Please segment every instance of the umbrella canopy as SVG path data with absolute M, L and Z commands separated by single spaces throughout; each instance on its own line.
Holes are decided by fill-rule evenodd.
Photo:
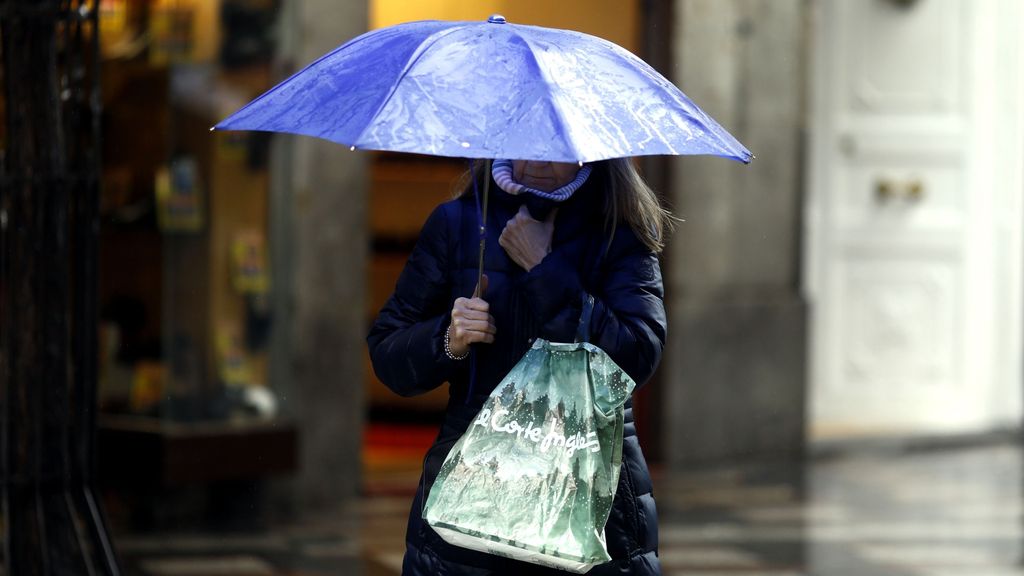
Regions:
M 275 131 L 315 136 L 356 148 L 459 157 L 583 162 L 642 155 L 711 154 L 749 163 L 752 154 L 675 86 L 632 53 L 610 42 L 580 32 L 506 23 L 500 15 L 483 22 L 424 21 L 407 23 L 368 32 L 333 50 L 216 125 L 214 129 Z

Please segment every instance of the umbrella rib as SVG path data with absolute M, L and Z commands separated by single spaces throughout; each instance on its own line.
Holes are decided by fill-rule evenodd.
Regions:
M 370 121 L 360 132 L 356 139 L 351 144 L 358 147 L 358 142 L 360 142 L 373 121 L 384 109 L 393 97 L 402 81 L 419 59 L 437 42 L 442 38 L 453 32 L 460 30 L 466 26 L 454 26 L 440 30 L 432 34 L 421 42 L 415 53 L 409 60 L 401 72 L 393 83 L 387 95 L 382 101 L 375 112 L 369 117 Z
M 687 117 L 698 124 L 707 132 L 714 133 L 718 137 L 711 143 L 718 145 L 719 150 L 733 155 L 738 160 L 745 164 L 749 164 L 752 154 L 734 137 L 730 134 L 716 121 L 702 109 L 695 105 L 692 101 L 675 83 L 659 73 L 647 63 L 627 50 L 621 49 L 627 53 L 625 55 L 617 50 L 613 49 L 608 51 L 617 58 L 639 70 L 648 71 L 634 62 L 629 62 L 629 57 L 635 58 L 638 62 L 657 75 L 662 77 L 693 105 L 693 111 L 687 111 Z M 616 45 L 612 45 L 616 48 L 621 48 Z
M 277 92 L 277 90 L 290 82 L 295 78 L 301 75 L 311 68 L 342 50 L 350 46 L 365 40 L 370 36 L 369 31 L 341 45 L 316 59 L 308 64 L 256 98 L 229 116 L 226 120 L 232 119 L 246 110 L 255 105 L 266 97 Z M 218 126 L 224 122 L 223 120 Z
M 527 51 L 530 58 L 533 62 L 548 89 L 549 99 L 551 103 L 551 108 L 557 117 L 561 125 L 566 126 L 568 132 L 569 127 L 566 119 L 557 106 L 555 106 L 553 96 L 554 92 L 552 89 L 555 85 L 548 77 L 546 72 L 537 59 L 533 51 L 534 47 L 529 40 L 515 29 L 514 25 L 510 25 L 513 34 L 521 40 L 528 47 Z M 564 142 L 572 151 L 576 160 L 582 162 L 581 155 L 576 147 L 574 142 L 568 137 L 568 133 L 564 136 Z

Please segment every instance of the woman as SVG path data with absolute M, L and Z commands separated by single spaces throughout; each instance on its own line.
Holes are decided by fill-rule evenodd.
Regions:
M 521 359 L 536 337 L 571 343 L 575 335 L 585 293 L 595 297 L 590 341 L 607 352 L 640 386 L 648 380 L 660 360 L 666 333 L 662 281 L 657 258 L 672 220 L 626 158 L 584 165 L 548 162 L 494 161 L 487 222 L 484 284 L 477 294 L 479 227 L 472 185 L 458 198 L 439 206 L 430 216 L 390 298 L 367 336 L 374 369 L 379 379 L 401 396 L 413 396 L 450 382 L 445 420 L 434 444 L 426 454 L 422 479 L 409 517 L 403 575 L 461 574 L 554 574 L 559 572 L 446 544 L 421 518 L 422 506 L 443 461 L 496 384 Z M 635 434 L 631 405 L 627 401 L 622 468 L 615 500 L 605 531 L 611 562 L 596 566 L 589 574 L 661 574 L 657 554 L 657 521 L 649 473 Z M 481 183 L 485 164 L 479 161 L 472 177 Z M 470 347 L 476 349 L 475 376 L 471 377 Z

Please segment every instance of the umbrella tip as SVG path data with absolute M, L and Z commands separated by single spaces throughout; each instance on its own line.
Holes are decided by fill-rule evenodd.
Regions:
M 353 145 L 351 146 L 350 147 L 350 151 L 355 151 L 356 147 Z
M 212 132 L 216 130 L 216 126 L 211 126 L 213 127 L 209 127 L 211 128 L 208 130 Z
M 507 23 L 506 18 L 500 14 L 492 14 L 487 20 L 488 23 L 497 24 L 503 24 Z

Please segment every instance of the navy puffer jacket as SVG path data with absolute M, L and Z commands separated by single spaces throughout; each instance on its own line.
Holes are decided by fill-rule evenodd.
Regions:
M 528 564 L 452 546 L 443 541 L 421 518 L 423 501 L 450 449 L 468 426 L 490 392 L 539 336 L 552 341 L 573 341 L 584 293 L 595 297 L 590 341 L 605 350 L 640 386 L 649 379 L 660 359 L 666 334 L 662 279 L 657 257 L 641 243 L 626 225 L 619 225 L 610 245 L 604 227 L 604 172 L 599 164 L 583 187 L 562 204 L 557 215 L 551 253 L 528 273 L 514 263 L 497 243 L 503 226 L 517 213 L 523 198 L 505 193 L 492 182 L 484 267 L 490 283 L 485 295 L 498 328 L 494 344 L 477 346 L 475 389 L 470 390 L 469 360 L 453 361 L 444 354 L 444 337 L 455 298 L 471 295 L 476 283 L 478 233 L 475 203 L 470 195 L 440 205 L 430 216 L 388 302 L 381 311 L 367 338 L 375 373 L 390 388 L 404 397 L 419 394 L 450 382 L 450 395 L 444 423 L 425 458 L 423 475 L 409 516 L 403 574 L 415 576 L 525 574 L 566 574 Z M 649 472 L 636 437 L 631 407 L 627 402 L 622 467 L 617 493 L 605 533 L 612 562 L 595 567 L 589 575 L 660 575 L 657 553 L 657 519 Z

